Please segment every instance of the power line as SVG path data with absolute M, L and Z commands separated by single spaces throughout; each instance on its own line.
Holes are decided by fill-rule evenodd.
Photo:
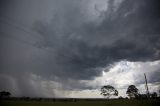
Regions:
M 1 30 L 0 33 L 2 34 L 1 37 L 6 37 L 6 38 L 14 40 L 20 43 L 21 43 L 32 46 L 33 47 L 40 49 L 44 51 L 45 51 L 52 53 L 56 53 L 52 51 L 44 48 L 42 47 L 36 46 L 36 44 L 31 43 L 21 39 L 15 38 L 17 37 L 9 36 L 10 35 L 3 33 Z
M 11 21 L 9 22 L 8 20 L 11 20 L 13 20 L 7 17 L 3 18 L 4 17 L 0 17 L 0 23 L 3 23 L 8 25 L 9 27 L 11 25 L 12 26 L 18 30 L 22 31 L 23 32 L 27 33 L 27 35 L 35 35 L 35 34 L 31 32 L 26 30 L 26 29 L 21 26 L 17 25 L 19 24 L 14 24 L 17 22 L 13 23 L 13 21 L 11 24 Z M 2 35 L 6 35 L 2 37 L 6 37 L 10 39 L 15 40 L 17 41 L 31 46 L 42 50 L 50 53 L 54 53 L 55 55 L 55 52 L 42 47 L 37 46 L 36 44 L 30 43 L 24 40 L 16 38 L 12 36 L 10 36 L 6 34 L 1 31 L 0 32 L 4 34 Z M 56 52 L 57 56 L 68 57 L 66 55 L 62 54 L 59 53 L 58 55 Z M 31 36 L 34 37 L 36 36 Z M 7 19 L 8 19 L 7 21 L 6 19 Z
M 24 27 L 24 24 L 23 27 L 21 23 L 21 25 L 16 23 L 20 23 L 18 22 L 13 21 L 13 19 L 12 19 L 8 17 L 4 17 L 0 16 L 0 23 L 2 23 L 8 25 L 10 28 L 12 26 L 16 29 L 21 31 L 28 34 L 27 35 L 27 36 L 31 35 L 29 36 L 33 35 L 35 35 L 31 37 L 34 37 L 38 35 L 40 38 L 41 36 L 28 30 Z M 11 21 L 11 20 L 12 20 L 12 21 Z
M 10 21 L 7 21 L 9 20 L 13 20 L 12 21 L 14 20 L 8 17 L 4 17 L 0 16 L 0 23 L 6 24 L 7 25 L 11 27 L 12 26 L 16 29 L 21 31 L 28 34 L 27 35 L 27 36 L 31 35 L 29 36 L 34 37 L 36 36 L 30 36 L 33 35 L 37 35 L 39 34 L 34 34 L 34 33 L 25 29 L 24 26 L 20 25 L 20 27 L 18 24 L 14 24 L 19 22 L 14 22 L 14 23 Z M 36 48 L 40 49 L 44 51 L 46 51 L 50 53 L 56 53 L 52 51 L 44 48 L 42 47 L 37 46 L 37 45 L 24 40 L 20 39 L 17 38 L 6 34 L 4 32 L 0 31 L 3 35 L 0 36 L 6 37 L 10 39 L 18 41 L 18 42 L 26 44 Z M 7 20 L 5 19 L 9 19 Z M 3 36 L 4 35 L 6 36 Z
M 28 36 L 35 35 L 35 34 L 31 32 L 26 30 L 22 25 L 20 27 L 18 24 L 14 24 L 17 22 L 12 23 L 14 22 L 11 23 L 11 21 L 7 21 L 9 20 L 13 20 L 8 17 L 2 18 L 2 15 L 0 18 L 0 23 L 3 23 L 8 25 L 9 27 L 11 25 L 12 26 L 16 29 L 21 31 L 28 34 L 26 35 Z M 36 48 L 40 49 L 44 51 L 46 51 L 50 53 L 56 53 L 52 51 L 39 46 L 37 46 L 37 45 L 24 40 L 14 37 L 4 33 L 5 32 L 0 31 L 3 35 L 0 36 L 6 37 L 10 39 L 15 40 L 21 43 L 29 45 Z M 31 36 L 34 37 L 36 36 Z M 7 18 L 8 20 L 6 20 Z

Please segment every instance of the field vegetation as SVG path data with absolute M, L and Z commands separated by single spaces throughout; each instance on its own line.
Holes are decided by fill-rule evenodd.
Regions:
M 0 102 L 0 106 L 159 106 L 160 102 L 160 100 L 158 99 L 152 99 L 146 100 L 148 99 L 143 100 L 131 99 L 133 100 L 129 99 L 123 99 L 107 100 L 95 100 L 97 99 L 93 100 L 86 99 L 81 100 L 75 99 L 77 100 L 62 99 L 64 100 L 40 100 L 42 101 L 36 100 L 1 100 Z

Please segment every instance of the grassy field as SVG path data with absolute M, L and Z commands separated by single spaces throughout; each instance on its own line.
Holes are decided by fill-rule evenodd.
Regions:
M 4 100 L 6 101 L 0 101 L 0 106 L 160 106 L 158 105 L 160 102 L 157 100 L 117 100 L 101 101 L 83 101 L 71 102 L 55 101 L 57 102 L 49 101 L 17 101 L 19 100 L 13 101 L 8 101 Z

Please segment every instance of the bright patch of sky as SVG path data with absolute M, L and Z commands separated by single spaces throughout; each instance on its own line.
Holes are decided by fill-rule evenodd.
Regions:
M 126 93 L 126 91 L 129 85 L 137 85 L 135 86 L 139 89 L 140 93 L 145 93 L 145 84 L 144 73 L 146 73 L 147 77 L 149 83 L 148 84 L 150 92 L 157 92 L 160 85 L 160 83 L 158 82 L 154 82 L 150 81 L 152 80 L 151 78 L 153 74 L 159 71 L 158 69 L 160 68 L 159 63 L 160 65 L 160 61 L 148 62 L 134 62 L 124 61 L 120 61 L 120 62 L 113 63 L 115 64 L 109 69 L 109 71 L 104 69 L 103 73 L 101 77 L 98 77 L 91 81 L 92 80 L 87 81 L 83 81 L 86 85 L 93 86 L 94 89 L 95 87 L 94 93 L 92 93 L 92 90 L 87 93 L 86 92 L 86 90 L 84 90 L 85 92 L 77 92 L 79 95 L 79 93 L 83 93 L 83 96 L 86 97 L 90 97 L 90 95 L 92 95 L 91 97 L 102 97 L 102 96 L 98 94 L 100 94 L 100 90 L 101 86 L 106 85 L 111 85 L 115 87 L 119 92 L 119 96 L 127 96 Z M 106 69 L 108 69 L 107 67 Z M 72 95 L 73 97 L 73 94 Z M 93 96 L 94 95 L 96 96 Z

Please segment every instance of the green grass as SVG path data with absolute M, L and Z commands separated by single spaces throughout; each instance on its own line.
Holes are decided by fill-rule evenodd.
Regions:
M 0 106 L 158 106 L 158 100 L 110 100 L 108 101 L 85 101 L 69 102 L 60 102 L 44 101 L 0 101 Z

